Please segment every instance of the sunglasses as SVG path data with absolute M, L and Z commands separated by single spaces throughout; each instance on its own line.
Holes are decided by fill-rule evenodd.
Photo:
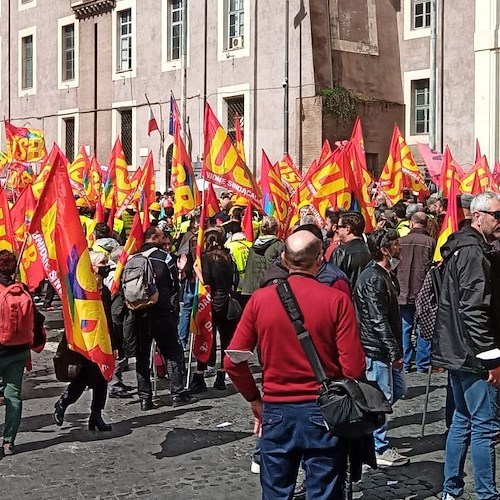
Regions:
M 494 217 L 496 220 L 500 220 L 500 210 L 494 211 L 486 211 L 482 210 L 481 213 L 485 213 L 490 215 Z

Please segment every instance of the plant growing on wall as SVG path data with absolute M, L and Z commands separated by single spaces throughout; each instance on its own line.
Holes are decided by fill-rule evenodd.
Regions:
M 357 107 L 358 99 L 352 91 L 343 87 L 336 87 L 332 88 L 325 88 L 320 91 L 320 95 L 322 98 L 322 104 L 323 112 L 327 114 L 333 114 L 344 120 L 352 120 L 357 114 Z

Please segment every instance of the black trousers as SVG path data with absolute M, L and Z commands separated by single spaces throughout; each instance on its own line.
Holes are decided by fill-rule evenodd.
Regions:
M 177 335 L 177 319 L 171 314 L 158 316 L 151 314 L 134 313 L 130 310 L 123 327 L 135 333 L 135 346 L 136 368 L 139 398 L 143 400 L 150 400 L 152 396 L 151 380 L 150 375 L 151 370 L 150 359 L 152 340 L 154 339 L 160 352 L 165 360 L 167 372 L 170 380 L 170 390 L 171 396 L 181 395 L 184 391 L 183 369 L 184 361 L 183 350 Z
M 84 359 L 81 370 L 78 375 L 69 385 L 66 389 L 62 397 L 62 401 L 65 407 L 76 402 L 82 395 L 86 387 L 90 387 L 92 390 L 91 413 L 99 413 L 104 409 L 107 393 L 107 383 L 97 365 L 91 361 Z

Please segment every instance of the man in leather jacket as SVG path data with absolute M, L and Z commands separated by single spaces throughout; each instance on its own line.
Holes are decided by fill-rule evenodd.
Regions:
M 360 337 L 366 358 L 366 376 L 368 380 L 376 381 L 392 405 L 406 393 L 405 377 L 402 372 L 403 366 L 401 342 L 401 324 L 398 300 L 399 286 L 394 271 L 400 255 L 400 246 L 397 232 L 392 229 L 380 229 L 368 235 L 368 246 L 374 260 L 368 264 L 359 277 L 353 296 L 360 332 Z M 377 465 L 398 466 L 408 463 L 408 458 L 398 453 L 395 448 L 390 449 L 387 434 L 387 422 L 374 432 Z
M 365 221 L 363 216 L 357 212 L 347 212 L 341 214 L 336 229 L 337 234 L 341 244 L 331 255 L 330 262 L 340 268 L 348 277 L 351 285 L 351 289 L 354 290 L 358 278 L 364 268 L 372 258 L 367 246 L 362 237 L 365 226 Z
M 485 192 L 475 197 L 471 202 L 470 209 L 472 217 L 470 225 L 451 235 L 440 251 L 444 261 L 443 279 L 432 346 L 432 364 L 449 370 L 455 408 L 446 443 L 443 498 L 458 498 L 464 490 L 464 462 L 470 444 L 476 496 L 481 499 L 500 498 L 495 482 L 495 453 L 493 448 L 500 431 L 499 405 L 500 395 L 500 256 L 491 244 L 500 237 L 500 194 Z

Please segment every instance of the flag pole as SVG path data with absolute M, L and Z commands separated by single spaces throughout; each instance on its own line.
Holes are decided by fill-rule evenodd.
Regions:
M 22 256 L 26 247 L 29 234 L 30 233 L 26 232 L 24 240 L 21 248 L 19 252 L 19 255 L 17 260 L 15 272 L 14 274 L 17 275 L 18 271 L 19 271 L 20 265 L 22 258 Z

